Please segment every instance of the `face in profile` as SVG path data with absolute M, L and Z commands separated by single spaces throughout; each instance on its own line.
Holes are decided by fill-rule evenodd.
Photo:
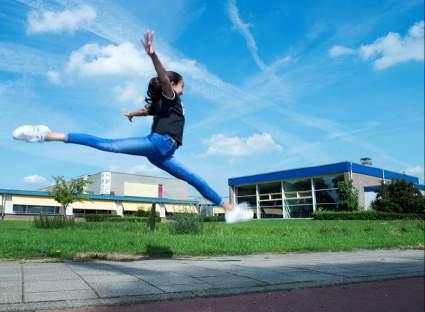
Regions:
M 171 82 L 171 85 L 175 93 L 180 96 L 183 95 L 184 86 L 184 82 L 185 81 L 181 80 L 177 83 Z

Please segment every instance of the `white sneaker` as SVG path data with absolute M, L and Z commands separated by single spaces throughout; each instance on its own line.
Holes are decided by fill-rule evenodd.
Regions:
M 226 211 L 225 217 L 226 223 L 233 223 L 252 220 L 254 214 L 252 209 L 250 209 L 246 203 L 242 203 L 237 205 L 231 211 L 227 212 Z
M 46 137 L 51 131 L 47 126 L 41 125 L 25 125 L 19 127 L 14 130 L 12 135 L 15 140 L 22 140 L 30 143 L 37 142 L 44 142 L 46 138 Z

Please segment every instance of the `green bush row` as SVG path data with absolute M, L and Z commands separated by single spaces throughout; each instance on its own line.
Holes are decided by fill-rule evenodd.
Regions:
M 70 216 L 65 216 L 61 215 L 57 216 L 42 215 L 38 215 L 34 217 L 34 219 L 33 223 L 36 228 L 62 228 L 66 226 L 72 226 L 76 223 L 74 217 Z
M 89 222 L 102 222 L 107 220 L 109 221 L 113 219 L 121 219 L 122 217 L 120 216 L 104 214 L 88 214 L 83 216 L 86 221 Z
M 319 211 L 313 213 L 313 219 L 322 220 L 384 220 L 417 219 L 421 219 L 425 220 L 425 214 L 405 213 L 382 212 L 370 210 L 366 211 L 343 211 L 339 212 L 333 211 Z
M 170 223 L 169 230 L 170 234 L 198 234 L 202 233 L 202 226 L 201 219 L 199 216 L 191 214 L 176 214 L 174 217 L 175 222 Z
M 148 217 L 130 216 L 123 216 L 125 217 L 114 215 L 85 215 L 84 217 L 87 222 L 102 222 L 106 221 L 111 222 L 147 222 Z M 156 215 L 156 222 L 160 222 L 160 217 Z
M 215 216 L 205 216 L 200 218 L 202 222 L 224 222 L 225 220 L 225 216 L 223 215 L 219 215 Z

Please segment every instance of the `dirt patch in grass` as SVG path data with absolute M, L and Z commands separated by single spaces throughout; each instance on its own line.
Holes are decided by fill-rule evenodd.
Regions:
M 91 252 L 86 252 L 84 253 L 77 253 L 73 258 L 73 260 L 85 261 L 92 260 L 99 260 L 120 261 L 131 261 L 140 260 L 148 258 L 147 256 L 141 255 L 128 254 L 118 253 L 113 253 Z

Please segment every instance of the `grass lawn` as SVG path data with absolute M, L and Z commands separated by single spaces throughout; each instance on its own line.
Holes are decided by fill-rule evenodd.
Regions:
M 237 255 L 269 252 L 274 253 L 322 251 L 346 251 L 358 249 L 413 248 L 424 248 L 424 221 L 418 220 L 388 221 L 365 221 L 361 220 L 351 221 L 285 220 L 263 220 L 231 225 L 223 223 L 203 223 L 203 233 L 198 235 L 169 235 L 169 224 L 165 223 L 157 224 L 157 231 L 153 233 L 148 231 L 145 224 L 122 222 L 95 222 L 77 223 L 73 226 L 60 229 L 45 229 L 35 228 L 32 222 L 24 221 L 0 221 L 0 259 L 22 259 L 51 257 L 72 258 L 78 253 L 87 252 L 136 254 L 188 256 Z

